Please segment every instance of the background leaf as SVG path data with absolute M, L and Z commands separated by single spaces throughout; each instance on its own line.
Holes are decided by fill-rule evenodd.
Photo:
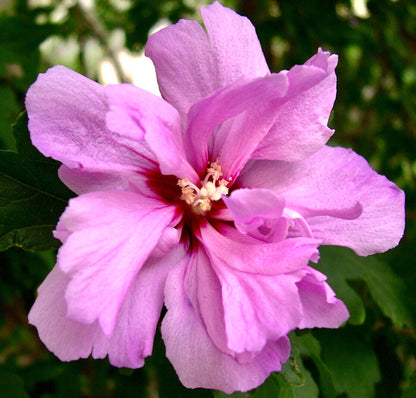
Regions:
M 52 235 L 52 231 L 55 227 L 58 220 L 73 193 L 61 183 L 57 175 L 59 163 L 43 157 L 30 143 L 26 116 L 22 115 L 14 126 L 17 145 L 22 154 L 18 154 L 10 151 L 0 151 L 0 250 L 4 250 L 12 246 L 17 246 L 26 250 L 41 251 L 57 248 L 61 244 Z
M 350 398 L 370 398 L 375 396 L 375 385 L 381 378 L 377 358 L 374 351 L 366 338 L 354 328 L 350 327 L 334 331 L 322 329 L 315 331 L 322 342 L 322 357 L 330 370 L 332 378 L 337 394 L 345 393 Z
M 17 375 L 4 370 L 0 369 L 0 391 L 2 398 L 29 398 L 29 396 L 26 392 L 24 388 L 24 383 L 22 379 Z
M 394 325 L 399 328 L 406 326 L 410 326 L 415 329 L 415 313 L 414 308 L 409 308 L 406 285 L 397 275 L 392 272 L 388 265 L 379 260 L 374 256 L 364 258 L 356 255 L 350 250 L 346 248 L 334 247 L 328 247 L 320 248 L 321 254 L 321 259 L 315 267 L 328 276 L 328 280 L 330 284 L 336 292 L 338 297 L 345 302 L 352 316 L 351 323 L 362 323 L 361 313 L 364 309 L 362 301 L 357 299 L 357 295 L 350 286 L 349 283 L 355 280 L 360 280 L 365 282 L 372 297 L 386 317 L 390 318 Z

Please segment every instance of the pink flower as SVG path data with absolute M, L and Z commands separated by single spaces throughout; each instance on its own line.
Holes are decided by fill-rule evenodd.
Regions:
M 272 371 L 279 371 L 289 355 L 288 333 L 297 328 L 338 327 L 349 318 L 347 310 L 325 281 L 326 277 L 307 264 L 319 260 L 319 244 L 348 246 L 361 256 L 384 251 L 398 244 L 404 228 L 404 194 L 395 185 L 373 171 L 365 160 L 352 151 L 324 145 L 334 132 L 326 126 L 336 94 L 335 56 L 321 50 L 304 64 L 276 74 L 269 72 L 251 22 L 216 2 L 201 11 L 206 31 L 197 22 L 184 20 L 151 36 L 145 50 L 155 63 L 163 99 L 126 83 L 104 87 L 61 66 L 51 68 L 32 85 L 26 99 L 32 143 L 45 155 L 64 163 L 58 172 L 62 181 L 80 196 L 71 200 L 54 233 L 62 242 L 56 266 L 39 288 L 39 295 L 29 315 L 30 323 L 36 326 L 43 343 L 62 360 L 107 356 L 114 366 L 138 368 L 151 353 L 154 335 L 164 303 L 168 309 L 161 326 L 167 354 L 185 387 L 217 388 L 226 392 L 249 390 L 261 384 Z

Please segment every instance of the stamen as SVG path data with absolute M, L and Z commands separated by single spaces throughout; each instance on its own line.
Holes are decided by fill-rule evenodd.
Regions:
M 220 178 L 222 175 L 221 166 L 216 162 L 210 164 L 207 169 L 207 173 L 203 181 L 201 181 L 201 189 L 187 179 L 179 179 L 177 184 L 182 188 L 182 194 L 180 199 L 185 201 L 189 205 L 196 214 L 204 215 L 206 212 L 211 210 L 213 201 L 217 201 L 221 199 L 222 195 L 228 195 L 229 189 L 227 186 L 230 182 Z

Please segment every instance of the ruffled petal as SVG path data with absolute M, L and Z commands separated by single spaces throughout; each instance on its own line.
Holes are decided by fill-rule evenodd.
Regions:
M 133 193 L 121 191 L 105 191 L 88 193 L 71 200 L 68 207 L 61 217 L 57 227 L 57 237 L 65 236 L 65 242 L 58 252 L 58 265 L 71 279 L 65 294 L 70 319 L 81 323 L 90 324 L 97 320 L 105 334 L 109 336 L 113 331 L 119 309 L 138 272 L 161 237 L 163 232 L 174 216 L 175 209 L 162 203 Z
M 167 101 L 177 108 L 184 122 L 189 109 L 193 104 L 222 87 L 235 81 L 244 75 L 251 77 L 263 76 L 269 72 L 252 24 L 244 17 L 239 16 L 233 11 L 222 6 L 217 2 L 200 11 L 206 25 L 207 33 L 197 21 L 182 20 L 152 35 L 149 39 L 146 46 L 146 55 L 150 57 L 155 65 L 160 89 L 163 96 Z M 236 36 L 239 40 L 233 40 L 232 36 Z
M 270 159 L 290 161 L 294 161 L 303 159 L 322 148 L 334 132 L 326 126 L 333 106 L 336 94 L 336 80 L 335 69 L 337 62 L 337 56 L 319 49 L 318 53 L 310 59 L 303 65 L 296 65 L 287 72 L 281 72 L 286 74 L 289 84 L 287 94 L 277 109 L 274 124 L 267 135 L 260 144 L 252 156 L 253 159 Z
M 120 309 L 114 330 L 110 338 L 103 338 L 96 342 L 93 349 L 93 356 L 102 358 L 108 354 L 112 366 L 135 368 L 143 366 L 144 358 L 152 354 L 154 337 L 164 300 L 164 290 L 166 278 L 171 269 L 179 263 L 185 255 L 185 250 L 178 246 L 163 258 L 151 257 L 141 269 Z
M 221 390 L 229 394 L 236 390 L 245 391 L 255 388 L 265 380 L 271 372 L 281 370 L 281 364 L 288 360 L 290 348 L 287 337 L 283 337 L 277 341 L 268 343 L 259 354 L 249 362 L 242 364 L 231 356 L 220 351 L 213 343 L 209 337 L 198 313 L 192 305 L 184 289 L 184 282 L 186 267 L 182 265 L 171 271 L 166 282 L 165 295 L 165 302 L 168 310 L 162 323 L 162 335 L 166 348 L 166 354 L 173 365 L 182 383 L 189 388 L 195 388 L 200 387 Z
M 131 139 L 135 137 L 141 137 L 147 144 L 142 146 L 140 155 L 146 158 L 156 159 L 162 173 L 168 175 L 175 175 L 179 177 L 197 180 L 199 178 L 186 159 L 183 147 L 179 115 L 172 106 L 161 98 L 153 94 L 129 84 L 109 85 L 105 88 L 110 110 L 107 114 L 107 125 L 111 130 Z
M 135 137 L 128 140 L 112 132 L 107 128 L 105 119 L 108 108 L 106 98 L 103 87 L 91 80 L 62 66 L 57 66 L 50 69 L 45 74 L 40 74 L 36 82 L 29 88 L 26 98 L 26 107 L 28 112 L 30 133 L 32 142 L 45 156 L 49 156 L 63 163 L 72 168 L 85 167 L 95 170 L 136 170 L 143 167 L 143 160 L 135 153 L 140 146 L 139 141 L 140 137 Z
M 322 239 L 322 244 L 345 246 L 350 248 L 360 255 L 368 255 L 385 251 L 397 245 L 403 235 L 405 215 L 404 210 L 404 193 L 385 177 L 378 174 L 371 168 L 366 160 L 352 151 L 342 148 L 326 147 L 301 162 L 256 161 L 250 164 L 241 174 L 238 182 L 240 186 L 270 188 L 284 196 L 288 207 L 305 216 L 315 238 Z
M 285 238 L 287 234 L 288 226 L 287 220 L 282 217 L 285 204 L 285 198 L 271 190 L 263 189 L 239 189 L 232 192 L 229 197 L 224 196 L 223 200 L 227 207 L 231 212 L 236 228 L 242 233 L 267 242 L 279 241 Z
M 303 271 L 305 275 L 297 284 L 302 305 L 303 313 L 302 319 L 298 328 L 311 328 L 315 327 L 336 328 L 340 327 L 349 317 L 349 313 L 344 303 L 335 297 L 335 293 L 326 282 L 326 276 L 310 267 L 306 267 Z
M 320 240 L 299 237 L 271 243 L 266 243 L 240 233 L 236 229 L 226 225 L 218 225 L 218 231 L 213 228 L 210 224 L 207 223 L 201 226 L 200 233 L 200 237 L 201 241 L 206 248 L 210 258 L 223 264 L 227 267 L 244 272 L 253 277 L 257 274 L 262 275 L 275 275 L 293 271 L 305 267 L 310 259 L 318 255 L 318 247 Z
M 211 253 L 207 252 L 209 257 L 221 284 L 225 326 L 229 349 L 237 353 L 258 352 L 264 348 L 268 341 L 275 341 L 284 336 L 299 326 L 302 320 L 302 306 L 296 283 L 302 278 L 295 273 L 272 275 L 253 274 L 242 272 L 227 266 L 225 262 L 218 258 L 211 257 Z
M 193 105 L 189 112 L 187 129 L 184 135 L 184 145 L 189 161 L 199 174 L 204 172 L 209 159 L 218 159 L 224 173 L 224 179 L 235 178 L 250 158 L 252 153 L 269 130 L 275 118 L 275 110 L 278 105 L 280 98 L 284 97 L 287 90 L 287 80 L 284 74 L 273 74 L 266 77 L 253 79 L 241 79 L 237 82 L 219 90 L 212 95 Z M 226 125 L 217 131 L 221 124 L 227 121 Z
M 81 358 L 87 358 L 90 354 L 95 341 L 103 337 L 101 330 L 97 323 L 93 323 L 88 325 L 78 323 L 71 320 L 66 317 L 67 308 L 64 296 L 70 278 L 62 272 L 58 266 L 55 266 L 40 286 L 38 290 L 38 296 L 28 315 L 29 323 L 36 327 L 40 338 L 50 351 L 54 353 L 60 360 L 65 361 L 75 360 Z
M 145 357 L 151 355 L 154 336 L 163 304 L 163 293 L 166 277 L 171 268 L 181 260 L 184 254 L 183 249 L 178 247 L 163 259 L 150 259 L 141 270 L 132 285 L 120 309 L 113 333 L 108 337 L 103 333 L 97 322 L 88 325 L 70 320 L 67 316 L 67 305 L 65 299 L 65 292 L 71 279 L 57 266 L 53 269 L 39 288 L 39 294 L 29 314 L 29 323 L 37 328 L 40 338 L 50 351 L 63 361 L 68 361 L 87 357 L 92 354 L 95 359 L 102 358 L 108 355 L 110 362 L 113 366 L 135 368 L 143 366 Z

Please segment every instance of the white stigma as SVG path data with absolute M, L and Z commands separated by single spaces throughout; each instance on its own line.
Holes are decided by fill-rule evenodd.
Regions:
M 182 188 L 182 194 L 180 199 L 185 201 L 189 205 L 196 214 L 204 215 L 207 211 L 211 210 L 213 201 L 217 201 L 221 199 L 222 195 L 227 195 L 229 191 L 227 186 L 229 182 L 220 178 L 222 175 L 221 166 L 216 162 L 210 164 L 207 170 L 207 173 L 203 181 L 201 181 L 201 189 L 187 179 L 179 179 L 177 184 Z

